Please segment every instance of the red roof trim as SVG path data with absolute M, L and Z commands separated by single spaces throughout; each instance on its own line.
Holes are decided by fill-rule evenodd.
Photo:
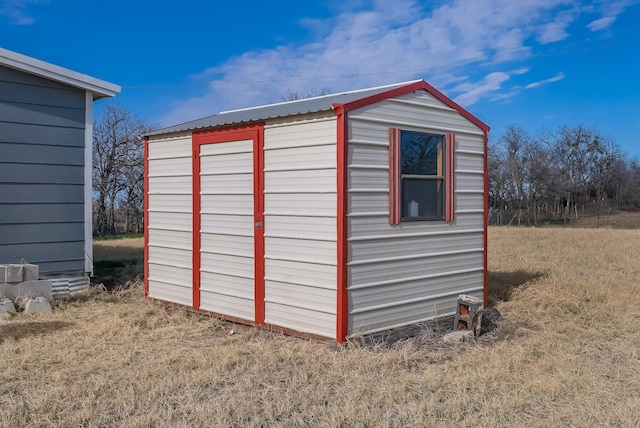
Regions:
M 332 105 L 337 115 L 339 109 L 345 113 L 371 104 L 419 90 L 425 90 L 442 102 L 451 108 L 455 110 L 462 116 L 487 133 L 490 127 L 476 117 L 425 81 L 423 80 L 383 92 L 370 96 L 342 104 L 335 103 Z

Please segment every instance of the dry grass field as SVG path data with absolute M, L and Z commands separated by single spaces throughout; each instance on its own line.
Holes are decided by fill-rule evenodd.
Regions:
M 364 347 L 354 343 L 343 346 L 291 337 L 173 309 L 143 299 L 140 281 L 128 290 L 111 293 L 95 291 L 82 298 L 56 303 L 52 314 L 38 315 L 21 314 L 0 320 L 0 426 L 42 427 L 57 426 L 195 427 L 340 426 L 357 427 L 456 426 L 624 426 L 639 426 L 640 368 L 640 230 L 534 228 L 491 228 L 489 237 L 491 298 L 506 319 L 496 332 L 481 337 L 477 344 L 455 347 L 410 340 L 391 346 Z M 137 257 L 136 246 L 120 243 Z
M 595 228 L 628 229 L 640 229 L 640 212 L 636 211 L 620 211 L 610 215 L 604 213 L 599 217 L 596 215 L 583 216 L 579 219 L 571 222 L 570 227 L 587 228 Z

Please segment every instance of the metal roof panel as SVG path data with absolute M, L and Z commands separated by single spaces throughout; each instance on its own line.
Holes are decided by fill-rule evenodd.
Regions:
M 254 107 L 235 110 L 224 111 L 214 115 L 172 126 L 161 129 L 148 134 L 150 136 L 169 133 L 210 128 L 221 126 L 262 121 L 268 119 L 333 110 L 332 104 L 343 104 L 412 84 L 421 80 L 413 80 L 415 81 L 403 82 L 389 85 L 332 94 L 310 98 Z

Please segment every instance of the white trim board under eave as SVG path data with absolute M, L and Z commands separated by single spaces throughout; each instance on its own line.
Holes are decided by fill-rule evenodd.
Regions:
M 91 277 L 93 273 L 93 257 L 92 234 L 92 153 L 93 131 L 93 94 L 87 90 L 85 100 L 85 127 L 84 138 L 85 142 L 84 153 L 84 232 L 85 242 L 84 246 L 85 254 L 85 271 Z

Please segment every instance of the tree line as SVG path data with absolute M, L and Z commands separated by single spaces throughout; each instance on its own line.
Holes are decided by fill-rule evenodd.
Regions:
M 640 162 L 627 156 L 612 139 L 587 126 L 564 126 L 554 131 L 544 130 L 532 135 L 519 126 L 509 125 L 502 135 L 490 141 L 488 162 L 489 172 L 489 223 L 500 225 L 533 225 L 545 223 L 567 223 L 586 215 L 598 216 L 598 223 L 614 211 L 622 209 L 640 209 Z M 116 104 L 105 104 L 94 123 L 93 148 L 93 230 L 95 235 L 106 235 L 143 232 L 144 212 L 144 150 L 142 136 L 158 127 L 141 120 L 130 111 Z M 288 98 L 300 99 L 299 93 L 290 93 Z
M 534 225 L 544 223 L 567 223 L 586 215 L 597 216 L 597 225 L 603 224 L 606 216 L 619 209 L 640 209 L 640 163 L 626 155 L 614 141 L 597 130 L 586 126 L 563 126 L 554 131 L 544 130 L 532 135 L 519 126 L 513 125 L 507 127 L 504 133 L 489 144 L 489 220 L 491 224 L 506 225 Z

